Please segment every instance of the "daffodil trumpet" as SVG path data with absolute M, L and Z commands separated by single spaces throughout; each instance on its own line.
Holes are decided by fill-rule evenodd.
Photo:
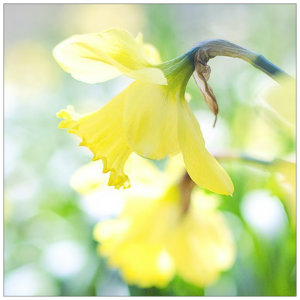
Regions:
M 99 110 L 84 116 L 77 114 L 71 106 L 56 115 L 64 120 L 60 122 L 59 127 L 68 129 L 69 132 L 78 135 L 82 140 L 81 145 L 88 147 L 94 154 L 93 160 L 101 159 L 103 163 L 103 173 L 110 172 L 108 184 L 117 188 L 126 188 L 130 186 L 129 179 L 124 170 L 126 162 L 131 153 L 134 152 L 144 157 L 158 160 L 181 152 L 190 178 L 201 187 L 220 194 L 231 195 L 234 189 L 231 179 L 226 172 L 213 156 L 206 150 L 199 124 L 185 98 L 185 90 L 190 77 L 194 74 L 195 80 L 208 106 L 217 117 L 218 105 L 212 89 L 207 83 L 210 73 L 210 69 L 207 63 L 210 58 L 219 55 L 224 55 L 245 59 L 271 76 L 282 71 L 267 61 L 255 55 L 240 47 L 225 41 L 220 40 L 206 41 L 201 43 L 183 55 L 167 62 L 161 63 L 159 54 L 153 45 L 143 43 L 141 33 L 135 38 L 126 31 L 119 29 L 111 29 L 100 33 L 78 35 L 70 38 L 57 45 L 53 52 L 55 58 L 62 68 L 76 79 L 88 83 L 96 83 L 105 81 L 123 74 L 136 80 Z

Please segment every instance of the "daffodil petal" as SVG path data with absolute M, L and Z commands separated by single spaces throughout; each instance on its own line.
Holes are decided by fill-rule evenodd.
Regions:
M 107 220 L 99 223 L 95 229 L 94 234 L 95 239 L 101 243 L 99 250 L 100 254 L 108 257 L 108 261 L 111 266 L 118 267 L 126 282 L 144 287 L 156 286 L 161 287 L 167 285 L 174 275 L 174 267 L 172 259 L 168 253 L 164 250 L 164 239 L 173 228 L 180 212 L 177 208 L 177 204 L 173 202 L 174 190 L 161 199 L 153 199 L 129 198 L 121 215 L 118 220 Z M 178 192 L 174 195 L 178 198 Z
M 100 33 L 77 35 L 73 36 L 57 45 L 53 51 L 53 55 L 62 68 L 71 74 L 74 78 L 87 83 L 93 83 L 102 82 L 124 74 L 135 79 L 143 80 L 153 82 L 159 84 L 167 84 L 167 81 L 162 71 L 152 65 L 143 44 L 137 42 L 132 35 L 126 31 L 119 29 L 111 29 Z
M 128 147 L 122 129 L 123 108 L 124 104 L 126 89 L 102 108 L 97 111 L 82 117 L 75 114 L 70 107 L 66 110 L 61 111 L 56 115 L 64 120 L 59 123 L 59 128 L 65 128 L 69 129 L 68 132 L 78 135 L 83 140 L 79 145 L 88 147 L 94 154 L 93 160 L 103 159 L 103 173 L 110 172 L 110 176 L 108 184 L 117 188 L 124 187 L 124 188 L 129 187 L 129 180 L 123 169 L 127 159 L 132 151 Z
M 143 43 L 143 37 L 142 33 L 139 33 L 136 38 L 137 43 L 143 47 L 147 57 L 148 61 L 152 63 L 153 64 L 157 64 L 161 63 L 161 60 L 160 55 L 157 49 L 151 44 L 147 43 Z
M 160 69 L 152 67 L 146 67 L 148 68 L 143 68 L 135 70 L 128 70 L 128 73 L 122 72 L 129 77 L 142 81 L 147 82 L 149 82 L 160 85 L 167 85 L 167 80 L 164 76 L 163 72 Z
M 167 252 L 163 251 L 162 245 L 160 244 L 137 242 L 128 242 L 121 245 L 116 253 L 108 259 L 109 263 L 113 266 L 120 267 L 120 271 L 127 283 L 138 285 L 142 287 L 152 287 L 150 286 L 164 287 L 167 285 L 174 275 L 174 268 L 172 259 Z M 127 267 L 121 267 L 125 265 Z
M 203 139 L 199 124 L 189 106 L 185 101 L 180 101 L 178 104 L 178 130 L 179 142 L 186 168 L 188 173 L 194 182 L 201 187 L 220 194 L 231 195 L 234 189 L 231 179 L 226 172 L 216 160 L 206 149 L 204 139 Z
M 127 98 L 124 113 L 124 129 L 127 140 L 130 147 L 134 151 L 142 156 L 153 159 L 163 159 L 166 155 L 178 153 L 179 149 L 177 138 L 177 111 L 176 100 L 165 86 L 137 81 L 131 85 Z
M 202 192 L 192 197 L 190 207 L 185 217 L 173 231 L 167 244 L 167 249 L 174 261 L 176 270 L 182 278 L 196 285 L 203 287 L 215 281 L 218 277 L 220 272 L 230 268 L 234 262 L 236 253 L 234 241 L 229 228 L 221 213 L 216 210 L 213 206 L 203 209 L 203 204 L 198 205 L 197 201 L 205 203 L 206 201 L 211 202 L 210 198 Z

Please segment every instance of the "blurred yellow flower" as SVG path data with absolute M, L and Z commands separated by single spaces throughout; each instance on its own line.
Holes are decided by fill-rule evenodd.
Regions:
M 184 96 L 187 83 L 195 69 L 194 58 L 197 48 L 193 49 L 180 57 L 161 64 L 157 50 L 151 45 L 143 43 L 141 34 L 136 39 L 127 32 L 119 29 L 111 29 L 101 33 L 74 36 L 59 44 L 54 50 L 54 56 L 63 69 L 79 80 L 90 83 L 102 82 L 123 74 L 136 80 L 100 110 L 84 116 L 77 115 L 71 107 L 61 111 L 56 115 L 64 119 L 58 127 L 67 129 L 82 138 L 82 145 L 87 146 L 94 154 L 93 160 L 102 159 L 104 165 L 103 172 L 111 172 L 108 184 L 117 188 L 130 186 L 128 177 L 124 171 L 125 163 L 132 152 L 151 159 L 161 159 L 167 156 L 182 152 L 187 171 L 194 182 L 200 186 L 217 193 L 229 195 L 233 193 L 234 188 L 229 176 L 216 160 L 206 149 L 199 124 L 188 104 Z
M 176 273 L 186 281 L 202 287 L 208 285 L 216 280 L 220 272 L 232 267 L 235 257 L 235 246 L 229 229 L 221 213 L 216 208 L 219 200 L 214 196 L 209 196 L 196 188 L 188 195 L 189 206 L 185 207 L 186 197 L 185 190 L 181 185 L 188 177 L 182 178 L 184 171 L 183 165 L 177 159 L 169 161 L 165 172 L 160 172 L 144 159 L 138 158 L 136 163 L 140 163 L 150 171 L 147 175 L 137 176 L 133 182 L 133 190 L 123 192 L 126 198 L 126 202 L 121 215 L 117 218 L 100 222 L 95 228 L 94 237 L 99 243 L 99 254 L 107 257 L 109 265 L 119 268 L 122 275 L 128 283 L 146 287 L 154 286 L 163 287 L 169 283 Z M 139 184 L 153 186 L 157 184 L 163 187 L 155 196 L 141 191 L 137 188 Z M 154 176 L 160 179 L 155 182 L 151 181 Z M 169 179 L 171 174 L 177 174 Z

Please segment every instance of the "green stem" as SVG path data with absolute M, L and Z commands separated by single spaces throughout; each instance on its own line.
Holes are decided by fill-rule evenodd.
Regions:
M 213 156 L 215 156 L 217 160 L 224 161 L 233 160 L 238 161 L 242 161 L 246 162 L 251 163 L 262 165 L 270 165 L 276 162 L 273 160 L 270 161 L 266 160 L 259 159 L 255 157 L 250 156 L 246 154 L 226 153 L 224 154 L 219 154 Z
M 210 59 L 219 56 L 225 56 L 242 59 L 265 73 L 279 83 L 281 83 L 281 78 L 284 77 L 292 78 L 291 76 L 272 63 L 263 56 L 225 40 L 218 39 L 214 40 L 208 40 L 201 42 L 197 45 L 198 51 L 196 55 L 200 63 L 206 64 Z

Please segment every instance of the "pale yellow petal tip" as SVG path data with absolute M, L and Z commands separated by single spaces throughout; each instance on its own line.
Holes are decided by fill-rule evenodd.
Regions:
M 68 68 L 63 62 L 66 59 L 63 52 L 66 46 L 67 46 L 72 43 L 73 39 L 74 41 L 74 36 L 71 37 L 63 41 L 56 45 L 52 51 L 52 54 L 55 60 L 62 69 L 67 72 L 70 72 Z
M 224 171 L 222 175 L 223 178 L 217 178 L 212 182 L 208 182 L 205 184 L 192 176 L 189 174 L 189 175 L 194 182 L 201 188 L 203 188 L 215 193 L 227 196 L 232 196 L 234 192 L 234 186 L 229 176 L 224 169 L 220 169 Z M 187 170 L 188 174 L 190 172 Z
M 229 176 L 227 174 L 228 178 L 228 181 L 225 187 L 217 191 L 214 191 L 217 193 L 228 196 L 232 196 L 234 192 L 234 186 Z
M 229 176 L 230 184 L 229 182 L 229 186 L 226 194 L 225 192 L 224 195 L 232 196 L 234 192 L 234 186 Z
M 214 188 L 206 188 L 209 190 L 215 193 L 223 195 L 232 197 L 234 192 L 234 188 L 233 186 L 229 188 L 227 187 L 224 189 L 216 188 L 212 187 Z
M 231 181 L 230 182 L 228 185 L 224 186 L 221 187 L 216 185 L 209 187 L 204 187 L 211 191 L 215 193 L 227 196 L 232 196 L 234 192 L 234 187 Z

